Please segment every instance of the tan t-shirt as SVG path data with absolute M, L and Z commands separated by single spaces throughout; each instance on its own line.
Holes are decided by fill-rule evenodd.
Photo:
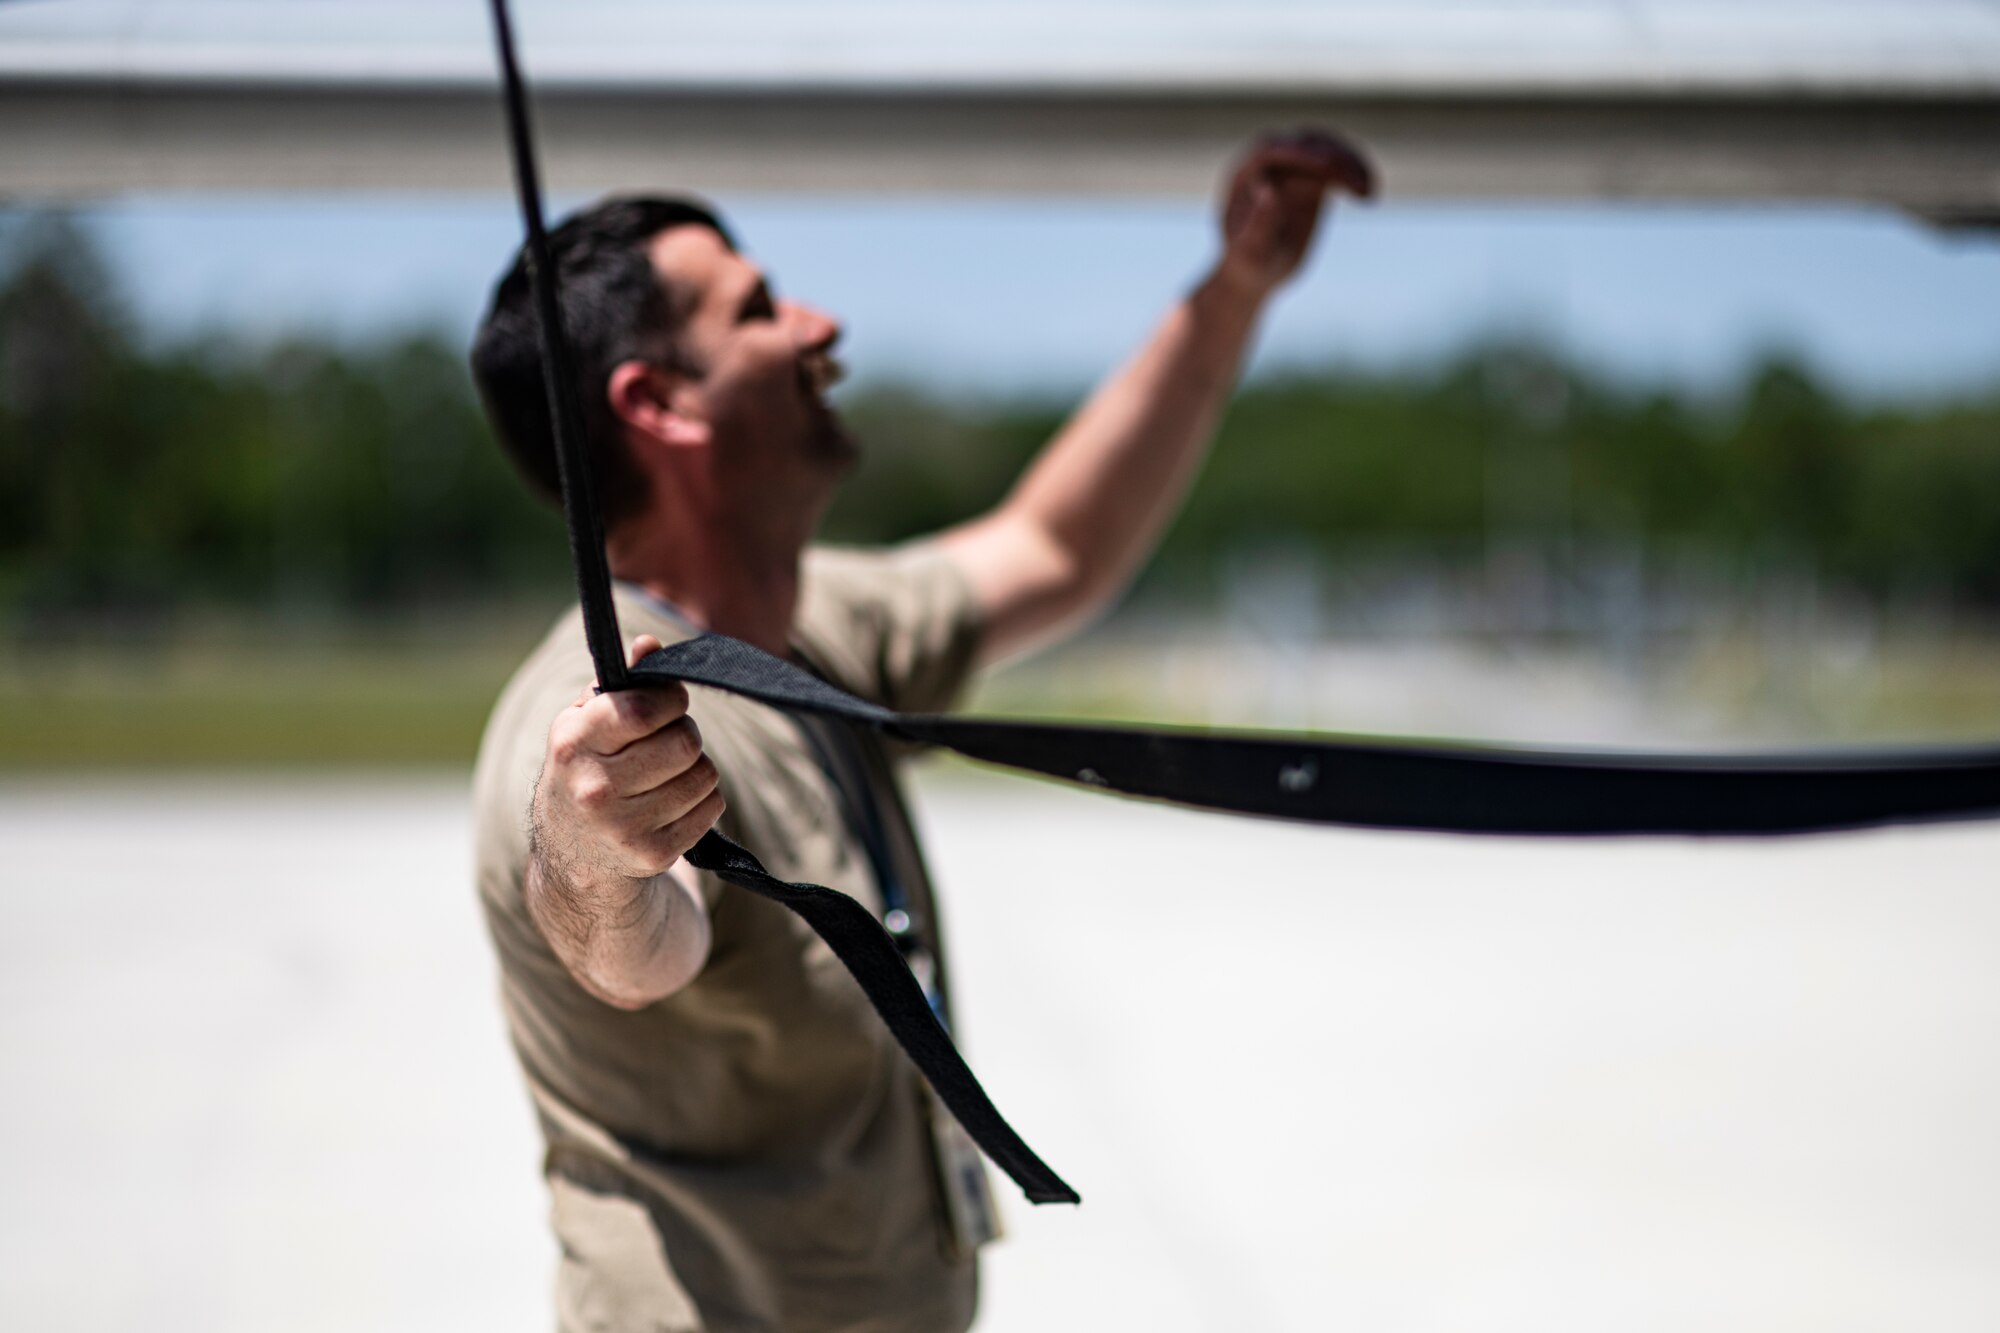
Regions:
M 714 941 L 705 969 L 683 991 L 635 1012 L 598 1002 L 575 983 L 529 918 L 521 895 L 529 804 L 551 721 L 593 679 L 578 614 L 561 620 L 506 687 L 486 728 L 475 780 L 478 891 L 498 953 L 506 1018 L 549 1149 L 545 1161 L 561 1255 L 558 1322 L 565 1333 L 685 1330 L 964 1330 L 975 1305 L 975 1264 L 952 1244 L 922 1081 L 831 951 L 787 908 L 701 875 Z M 846 690 L 901 710 L 942 710 L 967 678 L 978 632 L 972 595 L 954 566 L 934 550 L 914 547 L 878 553 L 813 549 L 805 558 L 793 637 L 796 658 Z M 781 878 L 822 883 L 882 910 L 870 857 L 797 724 L 773 708 L 694 686 L 689 708 L 718 767 L 728 808 L 720 826 Z M 870 734 L 847 754 L 861 756 L 885 823 L 883 841 L 921 933 L 938 939 L 929 885 L 884 746 Z M 643 631 L 670 643 L 694 632 L 645 596 L 621 588 L 616 603 L 626 643 Z

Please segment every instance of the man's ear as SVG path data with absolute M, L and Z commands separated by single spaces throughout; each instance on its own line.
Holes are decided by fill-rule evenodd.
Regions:
M 676 406 L 676 400 L 686 398 L 675 390 L 684 388 L 675 375 L 641 361 L 631 359 L 615 366 L 607 382 L 607 398 L 614 416 L 628 427 L 671 447 L 706 446 L 712 436 L 707 421 Z

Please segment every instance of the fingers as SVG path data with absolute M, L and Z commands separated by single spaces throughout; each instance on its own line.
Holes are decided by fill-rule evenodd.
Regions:
M 719 789 L 719 773 L 713 761 L 697 750 L 692 762 L 643 791 L 627 792 L 615 771 L 605 765 L 573 772 L 565 790 L 576 828 L 597 851 L 590 859 L 630 877 L 647 877 L 667 868 L 722 815 L 726 807 Z
M 1310 223 L 1316 224 L 1319 208 L 1327 192 L 1343 190 L 1360 197 L 1372 197 L 1376 189 L 1373 169 L 1356 149 L 1331 135 L 1316 130 L 1301 130 L 1267 137 L 1257 142 L 1239 163 L 1229 188 L 1225 214 L 1226 233 L 1235 235 L 1242 231 L 1253 199 L 1261 188 L 1280 190 L 1283 211 L 1296 218 L 1310 209 Z
M 1240 244 L 1260 250 L 1267 249 L 1275 242 L 1280 224 L 1279 192 L 1269 180 L 1257 179 L 1252 182 L 1247 190 L 1236 192 L 1224 220 L 1227 234 L 1237 238 Z
M 1304 129 L 1260 138 L 1243 156 L 1232 175 L 1222 211 L 1224 251 L 1217 270 L 1238 290 L 1264 297 L 1298 270 L 1311 246 L 1330 195 L 1336 191 L 1371 197 L 1376 189 L 1373 169 L 1359 151 L 1341 139 L 1319 130 Z
M 1357 149 L 1333 135 L 1313 129 L 1302 129 L 1266 137 L 1254 147 L 1244 162 L 1244 171 L 1275 180 L 1301 176 L 1327 189 L 1343 189 L 1361 198 L 1373 197 L 1376 189 L 1375 173 L 1370 163 Z
M 624 797 L 642 794 L 687 771 L 703 754 L 699 726 L 687 714 L 689 698 L 685 685 L 676 682 L 599 694 L 587 693 L 553 722 L 548 739 L 548 759 L 561 770 L 587 770 L 601 779 L 591 785 L 604 787 L 606 796 Z M 634 661 L 659 646 L 650 636 L 641 636 L 632 649 Z
M 680 816 L 656 828 L 636 841 L 634 863 L 650 868 L 647 873 L 655 874 L 671 866 L 712 828 L 726 810 L 726 804 L 719 790 L 712 790 Z
M 640 748 L 685 720 L 697 753 L 700 736 L 686 716 L 688 697 L 685 687 L 677 682 L 663 686 L 650 686 L 603 694 L 585 692 L 555 719 L 548 736 L 547 758 L 556 767 L 569 767 L 586 760 L 601 764 L 632 753 L 640 770 L 658 762 L 658 755 Z M 662 743 L 672 749 L 682 742 L 671 738 Z
M 587 688 L 558 722 L 549 739 L 553 757 L 559 744 L 566 752 L 572 750 L 605 757 L 617 755 L 630 746 L 667 728 L 685 715 L 689 699 L 684 685 L 674 683 L 601 693 Z M 628 653 L 631 666 L 662 646 L 653 635 L 641 634 L 635 638 Z
M 597 758 L 597 763 L 606 775 L 614 795 L 622 797 L 643 796 L 689 772 L 705 759 L 700 729 L 692 717 L 682 716 L 667 726 L 629 745 L 615 755 Z
M 534 808 L 537 836 L 542 846 L 559 848 L 569 878 L 591 880 L 604 875 L 641 879 L 664 871 L 714 824 L 724 811 L 717 766 L 705 753 L 700 728 L 687 713 L 688 691 L 677 683 L 582 697 L 553 721 Z M 658 646 L 642 639 L 632 647 L 635 660 Z

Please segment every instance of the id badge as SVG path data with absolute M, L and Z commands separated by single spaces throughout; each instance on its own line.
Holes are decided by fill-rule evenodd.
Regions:
M 979 1247 L 999 1238 L 1004 1233 L 997 1205 L 987 1176 L 984 1158 L 976 1143 L 929 1088 L 924 1089 L 929 1109 L 933 1142 L 948 1215 L 951 1258 L 962 1260 L 973 1257 Z

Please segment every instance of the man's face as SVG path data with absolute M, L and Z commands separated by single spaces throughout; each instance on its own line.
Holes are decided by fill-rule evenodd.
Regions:
M 686 409 L 705 420 L 713 434 L 716 468 L 748 478 L 773 496 L 792 482 L 822 490 L 849 470 L 859 451 L 823 393 L 842 373 L 831 352 L 842 332 L 835 318 L 802 304 L 774 297 L 758 264 L 729 248 L 715 231 L 700 225 L 684 225 L 659 233 L 648 248 L 655 271 L 678 292 L 693 298 L 681 334 L 682 344 L 705 374 L 687 390 Z

